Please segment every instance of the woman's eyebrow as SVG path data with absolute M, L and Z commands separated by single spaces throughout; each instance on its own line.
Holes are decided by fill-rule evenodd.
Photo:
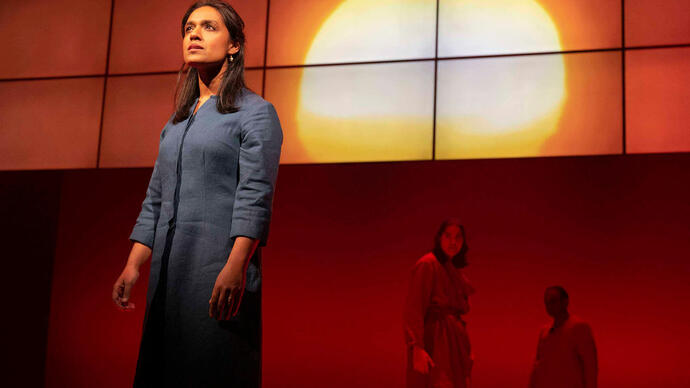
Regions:
M 202 20 L 198 23 L 201 24 L 208 24 L 217 25 L 217 21 L 213 20 Z M 195 25 L 196 23 L 195 21 L 189 20 L 185 25 L 185 26 L 190 25 Z

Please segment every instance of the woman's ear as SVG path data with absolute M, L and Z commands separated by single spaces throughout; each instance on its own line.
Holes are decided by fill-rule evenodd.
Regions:
M 229 48 L 227 52 L 228 55 L 232 55 L 236 54 L 239 50 L 239 45 L 235 45 L 234 42 Z

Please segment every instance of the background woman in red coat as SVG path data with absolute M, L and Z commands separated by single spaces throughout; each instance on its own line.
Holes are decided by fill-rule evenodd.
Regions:
M 472 364 L 472 358 L 469 340 L 462 315 L 469 312 L 469 296 L 475 292 L 461 269 L 467 265 L 466 254 L 468 250 L 464 228 L 457 219 L 448 219 L 442 223 L 435 237 L 434 250 L 419 259 L 412 270 L 405 310 L 405 334 L 408 352 L 407 363 L 407 388 L 433 387 L 464 388 L 469 387 Z

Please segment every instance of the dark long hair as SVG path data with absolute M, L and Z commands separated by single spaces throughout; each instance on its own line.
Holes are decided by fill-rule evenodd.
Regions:
M 239 47 L 239 51 L 233 55 L 226 55 L 227 69 L 222 77 L 216 107 L 220 113 L 231 113 L 237 111 L 236 101 L 245 85 L 244 76 L 244 65 L 245 47 L 244 22 L 236 11 L 228 4 L 219 0 L 204 0 L 192 4 L 184 15 L 181 24 L 182 38 L 185 34 L 185 26 L 189 17 L 194 10 L 206 6 L 214 7 L 220 14 L 234 44 Z M 177 123 L 186 119 L 190 114 L 190 110 L 200 93 L 198 81 L 198 70 L 184 64 L 179 71 L 175 96 L 175 115 L 172 123 Z
M 464 227 L 457 218 L 449 218 L 442 222 L 435 236 L 434 243 L 434 247 L 432 252 L 438 261 L 443 264 L 449 259 L 448 257 L 442 249 L 440 240 L 447 227 L 452 226 L 456 226 L 460 229 L 463 240 L 462 246 L 459 252 L 454 257 L 450 258 L 453 265 L 457 268 L 462 268 L 466 267 L 468 263 L 466 257 L 468 246 Z

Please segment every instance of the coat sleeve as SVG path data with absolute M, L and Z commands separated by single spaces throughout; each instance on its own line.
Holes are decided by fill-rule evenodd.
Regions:
M 231 238 L 242 236 L 259 240 L 261 246 L 265 245 L 268 237 L 274 189 L 278 171 L 279 161 L 283 137 L 278 117 L 273 105 L 266 102 L 247 112 L 242 122 L 239 158 L 239 176 L 238 185 L 236 189 L 231 229 Z
M 542 329 L 540 332 L 538 341 L 536 354 L 535 357 L 529 379 L 528 388 L 538 388 L 537 381 L 537 370 L 539 366 L 541 359 L 542 339 L 544 336 L 544 331 L 549 329 Z
M 137 219 L 129 238 L 133 242 L 138 242 L 150 248 L 153 248 L 156 225 L 160 216 L 161 200 L 161 184 L 159 168 L 159 157 L 157 157 L 147 190 L 145 199 L 142 204 L 142 208 Z M 160 136 L 161 143 L 165 135 L 165 127 Z M 160 141 L 159 143 L 159 153 L 160 151 Z
M 595 343 L 591 328 L 588 324 L 583 323 L 576 326 L 574 330 L 576 341 L 576 349 L 579 357 L 582 364 L 584 381 L 586 388 L 597 388 L 598 363 L 597 356 L 597 352 Z
M 460 278 L 462 282 L 463 288 L 463 290 L 466 296 L 471 296 L 476 293 L 476 290 L 472 284 L 466 276 L 462 270 L 460 270 Z
M 424 320 L 426 312 L 430 302 L 432 284 L 434 276 L 432 266 L 423 261 L 419 261 L 413 269 L 408 289 L 408 294 L 406 299 L 404 317 L 404 328 L 406 340 L 406 345 L 409 347 L 415 346 L 425 350 L 424 337 Z

